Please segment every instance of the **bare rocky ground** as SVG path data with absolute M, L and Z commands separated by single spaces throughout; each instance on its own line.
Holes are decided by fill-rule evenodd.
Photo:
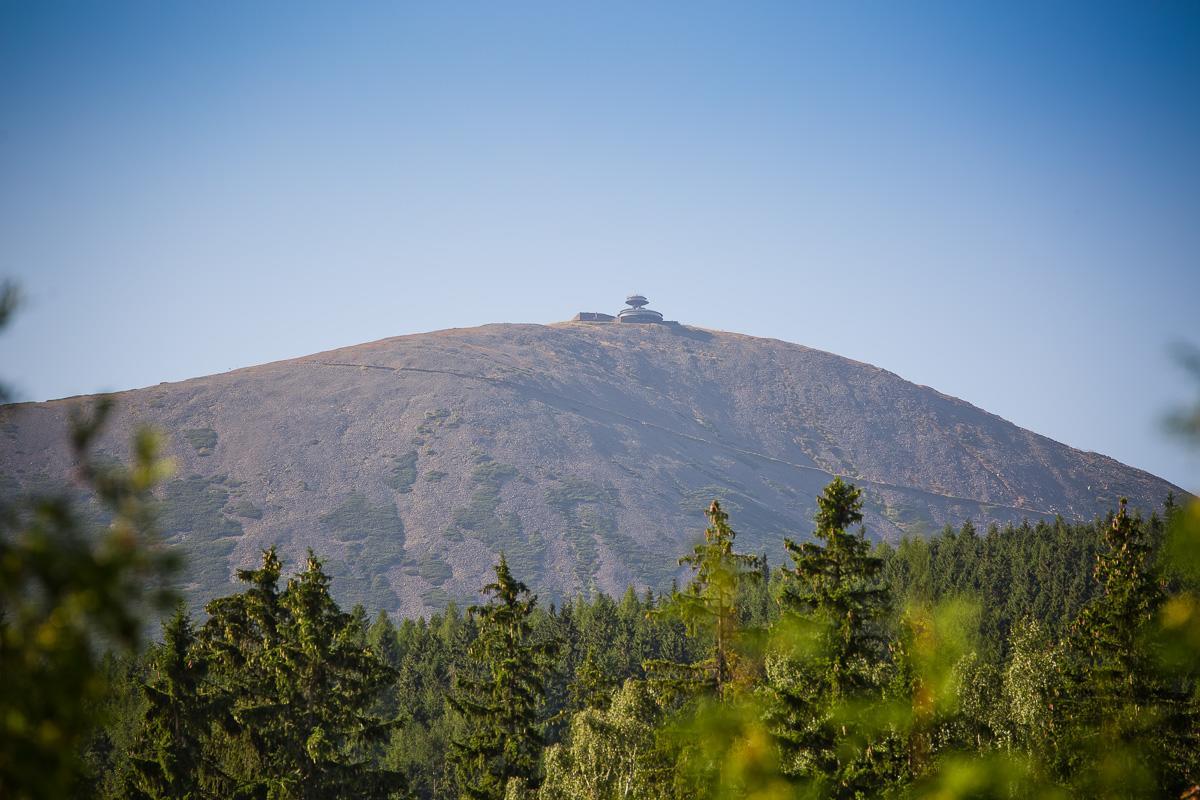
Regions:
M 1177 486 L 1101 455 L 1075 450 L 882 369 L 795 344 L 676 325 L 564 323 L 545 326 L 501 324 L 400 337 L 196 379 L 121 393 L 103 449 L 120 458 L 134 426 L 147 422 L 164 430 L 178 472 L 165 487 L 164 536 L 189 554 L 186 587 L 194 604 L 229 589 L 234 571 L 257 560 L 259 550 L 276 542 L 293 566 L 309 547 L 328 561 L 340 599 L 413 616 L 474 595 L 497 554 L 504 550 L 518 575 L 550 599 L 585 590 L 621 591 L 629 584 L 668 587 L 679 555 L 702 535 L 704 506 L 716 496 L 728 507 L 742 548 L 780 560 L 782 537 L 805 538 L 811 530 L 815 494 L 836 474 L 865 487 L 869 536 L 892 541 L 970 519 L 977 525 L 1054 517 L 1092 518 L 1128 495 L 1133 505 L 1152 510 Z M 0 490 L 37 489 L 60 484 L 70 473 L 65 430 L 68 410 L 88 397 L 7 407 L 0 422 Z

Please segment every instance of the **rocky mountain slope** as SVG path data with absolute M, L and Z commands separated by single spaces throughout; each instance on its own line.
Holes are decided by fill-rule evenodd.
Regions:
M 619 591 L 630 583 L 663 588 L 676 573 L 675 560 L 702 533 L 705 504 L 719 496 L 730 512 L 743 549 L 779 556 L 782 537 L 802 538 L 810 532 L 815 496 L 832 475 L 847 476 L 866 489 L 868 534 L 888 541 L 970 518 L 977 524 L 1046 517 L 1091 518 L 1126 494 L 1137 507 L 1155 508 L 1176 486 L 1100 455 L 1075 450 L 879 368 L 794 344 L 684 326 L 573 322 L 550 325 L 492 325 L 394 338 L 296 359 L 122 393 L 103 448 L 119 456 L 135 424 L 150 422 L 166 431 L 178 473 L 165 487 L 164 534 L 189 553 L 187 588 L 194 603 L 227 589 L 234 569 L 252 562 L 261 548 L 277 542 L 293 565 L 308 546 L 327 559 L 342 600 L 413 615 L 474 594 L 498 552 L 505 551 L 519 576 L 551 598 L 590 588 Z M 7 407 L 0 432 L 0 469 L 6 490 L 51 485 L 70 473 L 64 428 L 73 399 Z

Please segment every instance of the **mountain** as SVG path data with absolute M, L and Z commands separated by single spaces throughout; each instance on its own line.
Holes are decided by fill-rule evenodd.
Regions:
M 414 615 L 475 594 L 496 554 L 504 550 L 518 575 L 550 599 L 593 588 L 616 593 L 631 583 L 662 589 L 676 574 L 676 558 L 702 534 L 706 503 L 718 496 L 730 514 L 743 550 L 768 553 L 779 564 L 782 537 L 805 538 L 812 529 L 814 498 L 833 475 L 844 475 L 865 489 L 868 535 L 891 541 L 970 519 L 977 525 L 1053 517 L 1092 518 L 1126 495 L 1136 507 L 1154 509 L 1177 486 L 1101 455 L 1075 450 L 885 370 L 800 345 L 673 324 L 573 322 L 548 325 L 500 324 L 406 336 L 116 395 L 119 407 L 101 449 L 120 458 L 135 425 L 148 422 L 165 430 L 178 471 L 164 488 L 164 533 L 190 555 L 186 586 L 194 604 L 228 588 L 234 569 L 254 562 L 260 549 L 276 542 L 293 566 L 309 547 L 327 560 L 342 600 Z M 7 407 L 0 430 L 0 490 L 35 489 L 59 483 L 70 473 L 65 424 L 74 399 Z

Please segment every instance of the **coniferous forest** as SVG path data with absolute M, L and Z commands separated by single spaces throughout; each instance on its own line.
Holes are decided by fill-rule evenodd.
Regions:
M 288 565 L 270 548 L 256 568 L 240 571 L 241 592 L 211 601 L 197 618 L 186 614 L 169 588 L 179 565 L 154 543 L 155 485 L 164 473 L 152 434 L 138 436 L 129 466 L 93 460 L 90 450 L 107 408 L 74 422 L 78 471 L 106 512 L 102 533 L 65 497 L 26 498 L 5 506 L 0 551 L 3 610 L 0 655 L 0 797 L 269 798 L 540 798 L 1161 797 L 1195 796 L 1200 775 L 1200 507 L 1173 501 L 1147 517 L 1120 507 L 1092 523 L 1043 522 L 978 531 L 969 522 L 931 537 L 874 546 L 862 528 L 861 490 L 837 478 L 821 494 L 813 529 L 786 541 L 784 564 L 738 550 L 736 522 L 713 500 L 703 538 L 679 562 L 689 578 L 667 593 L 578 596 L 558 606 L 541 604 L 501 555 L 476 605 L 400 622 L 366 608 L 340 609 L 318 553 Z M 166 614 L 159 633 L 143 642 L 144 621 L 156 609 Z

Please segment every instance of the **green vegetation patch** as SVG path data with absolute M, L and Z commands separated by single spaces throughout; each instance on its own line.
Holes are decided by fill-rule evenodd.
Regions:
M 440 429 L 454 429 L 462 425 L 462 419 L 457 413 L 448 409 L 440 408 L 425 413 L 423 422 L 416 429 L 416 433 L 420 435 L 414 439 L 414 444 L 424 444 L 425 440 L 420 437 L 431 436 L 436 438 Z
M 388 571 L 405 561 L 405 530 L 394 503 L 386 502 L 375 505 L 361 493 L 352 493 L 335 508 L 319 518 L 320 528 L 345 545 L 342 558 L 330 561 L 330 573 L 337 577 L 339 586 L 338 597 L 348 604 L 359 602 L 374 608 L 394 608 L 398 601 L 385 576 Z
M 403 524 L 393 503 L 372 504 L 363 494 L 355 492 L 351 494 L 334 509 L 319 518 L 322 528 L 331 533 L 340 541 L 368 540 L 374 543 L 385 540 L 398 542 L 402 553 L 405 536 Z
M 395 609 L 399 604 L 400 600 L 393 590 L 386 576 L 382 574 L 371 576 L 368 581 L 367 576 L 358 576 L 357 581 L 353 573 L 354 567 L 346 559 L 330 559 L 325 566 L 331 577 L 337 576 L 331 586 L 331 590 L 339 604 L 346 608 L 361 604 L 364 608 Z
M 616 518 L 616 509 L 620 507 L 619 495 L 614 487 L 604 486 L 573 476 L 566 476 L 546 490 L 546 501 L 565 521 L 564 534 L 574 551 L 577 559 L 576 574 L 582 589 L 588 590 L 594 583 L 594 577 L 599 565 L 597 541 L 602 542 L 622 558 L 639 580 L 651 586 L 664 585 L 674 572 L 674 560 L 666 555 L 652 551 L 619 530 Z
M 436 586 L 440 586 L 452 577 L 452 570 L 448 563 L 436 553 L 431 552 L 422 555 L 417 566 L 417 574 L 423 579 Z
M 560 479 L 556 485 L 549 487 L 546 491 L 546 500 L 549 505 L 561 514 L 568 515 L 581 504 L 614 505 L 618 504 L 618 494 L 613 487 L 602 487 L 592 482 L 572 476 L 568 476 Z
M 491 545 L 496 552 L 503 551 L 511 567 L 516 573 L 532 580 L 540 570 L 545 550 L 545 541 L 540 532 L 525 533 L 519 514 L 510 511 L 501 518 L 501 524 Z
M 425 426 L 431 426 L 439 428 L 453 429 L 458 427 L 462 424 L 462 420 L 458 413 L 447 409 L 439 409 L 425 413 Z
M 433 587 L 422 593 L 421 597 L 425 605 L 439 610 L 445 607 L 449 602 L 450 598 L 447 592 L 440 587 Z
M 617 535 L 615 509 L 619 504 L 618 494 L 614 488 L 601 486 L 593 482 L 573 476 L 559 478 L 556 484 L 547 488 L 545 495 L 547 504 L 564 519 L 563 534 L 575 553 L 576 561 L 575 573 L 581 590 L 589 591 L 594 587 L 595 575 L 600 565 L 596 539 L 614 539 Z
M 223 511 L 229 499 L 229 492 L 219 480 L 193 474 L 187 478 L 170 481 L 164 485 L 162 510 L 159 519 L 163 531 L 169 535 L 183 532 L 209 536 L 213 538 L 241 535 L 242 531 L 241 525 L 225 515 Z
M 191 596 L 197 607 L 226 590 L 230 582 L 229 557 L 243 532 L 242 525 L 225 512 L 230 499 L 229 489 L 222 485 L 222 479 L 192 475 L 165 483 L 159 522 L 165 539 L 169 545 L 181 548 L 185 556 L 183 580 L 197 588 Z
M 183 435 L 197 453 L 201 456 L 207 456 L 212 454 L 218 442 L 218 435 L 216 431 L 210 428 L 196 428 L 183 430 Z
M 226 507 L 229 513 L 242 518 L 258 520 L 262 518 L 263 514 L 262 510 L 249 501 L 244 499 L 239 499 L 231 503 Z
M 410 493 L 417 477 L 417 471 L 416 466 L 419 454 L 413 449 L 401 456 L 394 457 L 387 484 L 400 493 Z
M 494 528 L 499 520 L 497 513 L 500 502 L 500 493 L 504 485 L 518 474 L 516 469 L 511 466 L 493 461 L 485 456 L 485 460 L 479 462 L 472 475 L 471 482 L 475 488 L 467 505 L 456 510 L 452 523 L 454 527 L 466 532 L 482 533 Z
M 469 535 L 484 543 L 495 553 L 504 552 L 515 573 L 528 576 L 534 574 L 540 566 L 545 547 L 544 539 L 538 534 L 526 535 L 518 514 L 511 511 L 504 514 L 499 513 L 501 491 L 508 482 L 519 477 L 518 471 L 509 465 L 496 462 L 481 451 L 475 454 L 476 466 L 470 479 L 474 489 L 466 505 L 455 510 L 446 538 L 450 541 L 460 541 L 464 535 Z
M 901 530 L 910 535 L 922 535 L 928 533 L 927 508 L 908 498 L 904 498 L 897 500 L 889 501 L 885 500 L 877 506 L 885 518 L 897 525 Z

